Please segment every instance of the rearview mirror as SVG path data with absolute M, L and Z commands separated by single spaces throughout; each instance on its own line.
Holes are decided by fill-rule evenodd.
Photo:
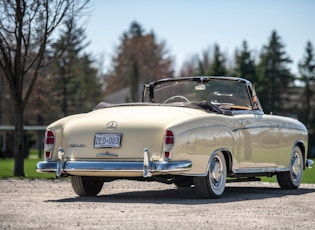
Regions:
M 195 90 L 199 91 L 203 91 L 206 90 L 206 85 L 204 84 L 199 84 L 195 86 Z

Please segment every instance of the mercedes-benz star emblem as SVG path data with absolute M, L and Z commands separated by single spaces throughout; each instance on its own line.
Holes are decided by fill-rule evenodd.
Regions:
M 118 124 L 117 123 L 116 121 L 112 121 L 108 122 L 106 127 L 107 127 L 108 130 L 112 130 L 116 129 Z

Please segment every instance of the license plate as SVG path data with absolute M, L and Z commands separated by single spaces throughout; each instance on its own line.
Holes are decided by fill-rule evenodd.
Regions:
M 119 148 L 121 143 L 122 134 L 115 134 L 97 133 L 99 134 L 95 134 L 94 148 Z

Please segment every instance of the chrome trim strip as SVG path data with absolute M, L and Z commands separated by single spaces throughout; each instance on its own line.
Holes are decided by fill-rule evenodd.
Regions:
M 250 126 L 240 127 L 233 129 L 233 132 L 241 130 L 254 129 L 258 129 L 273 128 L 277 128 L 278 130 L 279 126 L 271 126 L 265 125 L 267 126 Z
M 255 174 L 268 173 L 274 173 L 281 172 L 290 171 L 290 168 L 277 168 L 273 167 L 275 168 L 267 168 L 263 169 L 259 168 L 247 169 L 242 169 L 232 170 L 233 174 L 234 174 L 233 177 L 238 176 L 236 175 L 247 174 L 253 174 L 253 177 Z M 186 176 L 204 176 L 208 174 L 206 174 L 190 174 Z
M 277 126 L 275 125 L 271 126 L 265 125 L 267 126 L 253 126 L 239 127 L 232 130 L 234 132 L 239 130 L 254 129 L 272 128 L 283 129 L 293 130 L 297 130 L 307 132 L 307 130 L 300 128 L 285 126 Z
M 102 158 L 102 157 L 106 158 L 113 157 L 117 158 L 118 156 L 118 154 L 112 153 L 111 153 L 107 151 L 108 152 L 102 153 L 100 153 L 96 155 L 97 157 Z
M 81 172 L 129 172 L 143 172 L 144 164 L 142 161 L 136 162 L 104 162 L 82 161 L 68 161 L 64 163 L 62 169 L 62 173 Z M 160 162 L 154 161 L 149 163 L 148 171 L 152 173 L 155 172 L 161 172 L 165 173 L 170 172 L 178 172 L 190 170 L 192 166 L 192 161 L 170 161 L 168 162 L 164 161 Z M 52 162 L 42 161 L 37 163 L 37 172 L 56 172 L 57 168 L 57 162 Z
M 290 170 L 289 166 L 288 168 L 282 168 L 272 167 L 270 168 L 253 168 L 232 170 L 234 172 L 232 173 L 238 174 L 242 174 L 247 173 L 249 174 L 254 173 L 252 174 L 257 173 L 270 173 L 279 172 L 290 171 Z

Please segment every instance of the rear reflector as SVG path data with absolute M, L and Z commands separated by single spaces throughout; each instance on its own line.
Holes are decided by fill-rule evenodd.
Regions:
M 50 159 L 51 157 L 51 152 L 50 151 L 46 151 L 45 154 L 46 159 Z

